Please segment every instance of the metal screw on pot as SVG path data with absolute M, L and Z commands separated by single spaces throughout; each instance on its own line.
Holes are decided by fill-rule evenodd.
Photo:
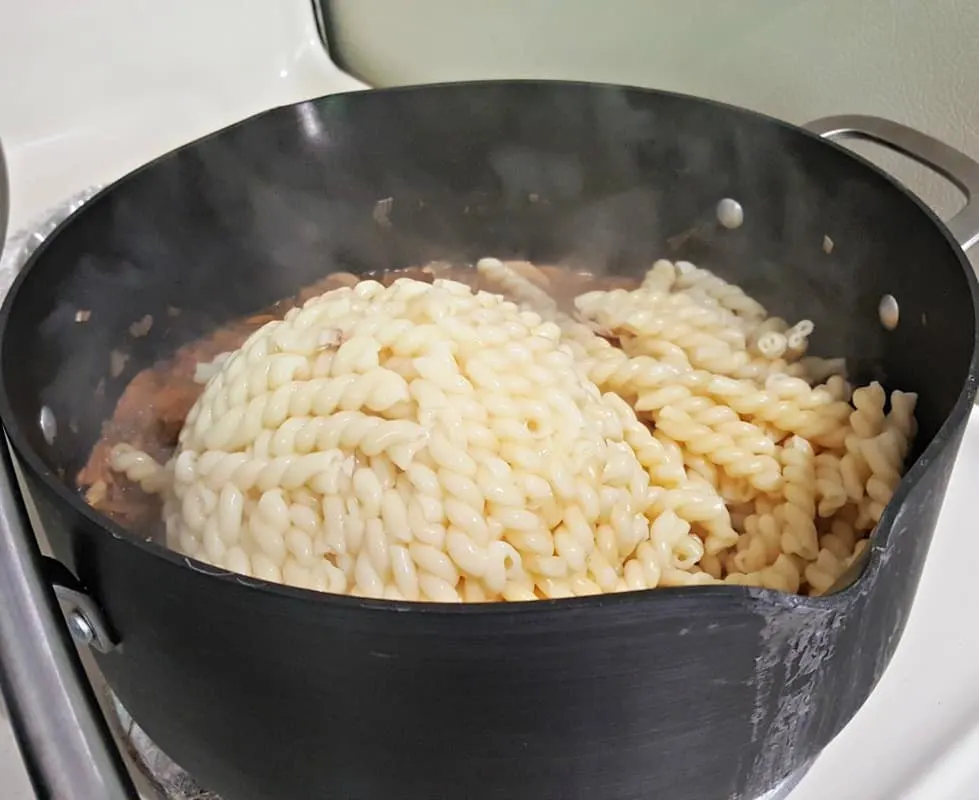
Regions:
M 95 629 L 80 610 L 73 610 L 66 615 L 67 625 L 73 639 L 77 644 L 84 646 L 91 645 L 95 639 Z

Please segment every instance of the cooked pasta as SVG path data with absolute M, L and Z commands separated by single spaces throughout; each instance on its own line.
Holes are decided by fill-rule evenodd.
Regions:
M 523 601 L 685 585 L 734 584 L 813 594 L 826 593 L 861 553 L 899 482 L 915 433 L 915 394 L 885 391 L 878 383 L 852 390 L 842 360 L 807 356 L 812 321 L 790 324 L 720 277 L 686 262 L 657 261 L 638 285 L 584 291 L 566 309 L 549 291 L 551 278 L 532 265 L 487 258 L 476 264 L 477 289 L 426 267 L 426 280 L 345 280 L 256 329 L 240 346 L 194 366 L 201 390 L 183 423 L 173 455 L 163 462 L 124 442 L 111 449 L 111 466 L 147 493 L 160 495 L 168 545 L 184 554 L 244 575 L 316 590 L 401 601 L 470 602 Z

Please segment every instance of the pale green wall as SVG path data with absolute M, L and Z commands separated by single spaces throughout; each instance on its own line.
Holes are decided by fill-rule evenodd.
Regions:
M 857 111 L 888 116 L 924 129 L 979 157 L 979 2 L 971 0 L 558 0 L 331 0 L 332 12 L 342 59 L 358 74 L 374 85 L 507 76 L 573 78 L 662 87 L 726 100 L 797 122 L 829 114 Z M 920 171 L 890 158 L 884 161 L 942 211 L 954 205 L 954 196 Z

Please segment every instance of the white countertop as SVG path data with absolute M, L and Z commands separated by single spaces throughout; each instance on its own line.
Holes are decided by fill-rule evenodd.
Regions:
M 10 162 L 12 203 L 11 233 L 76 191 L 114 179 L 164 151 L 265 108 L 360 86 L 333 66 L 321 47 L 307 0 L 175 0 L 164 4 L 142 0 L 100 0 L 67 4 L 52 0 L 0 0 L 0 74 L 8 76 L 0 87 L 0 134 Z M 970 483 L 979 472 L 979 419 L 973 414 L 907 629 L 893 662 L 866 706 L 823 754 L 789 800 L 935 800 L 979 798 L 979 628 L 967 614 L 974 602 L 972 583 L 979 553 Z M 5 800 L 29 800 L 32 796 L 8 727 L 0 721 L 0 782 Z

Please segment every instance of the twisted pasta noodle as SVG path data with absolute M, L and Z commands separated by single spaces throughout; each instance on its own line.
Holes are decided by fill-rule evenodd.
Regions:
M 696 420 L 684 411 L 673 406 L 665 406 L 655 416 L 657 425 L 665 434 L 682 443 L 694 453 L 706 456 L 735 478 L 746 478 L 758 491 L 769 492 L 777 490 L 781 483 L 781 471 L 777 462 L 772 456 L 755 453 L 727 434 L 714 430 Z
M 866 485 L 866 506 L 868 515 L 875 524 L 879 521 L 885 506 L 890 500 L 901 480 L 903 465 L 908 450 L 907 441 L 897 429 L 891 427 L 874 437 L 860 441 L 861 452 L 871 472 Z
M 865 497 L 865 485 L 871 474 L 870 468 L 866 461 L 861 448 L 861 440 L 856 436 L 851 434 L 845 437 L 845 445 L 846 451 L 840 460 L 840 470 L 849 499 L 853 502 L 860 502 Z
M 576 298 L 576 306 L 581 314 L 619 336 L 624 350 L 631 356 L 644 355 L 653 356 L 682 368 L 690 366 L 709 370 L 716 373 L 740 376 L 744 371 L 754 375 L 759 369 L 753 362 L 753 356 L 746 349 L 744 332 L 731 324 L 727 316 L 718 310 L 699 304 L 684 294 L 667 294 L 639 290 L 632 292 L 593 292 Z
M 643 290 L 651 292 L 668 292 L 672 290 L 677 278 L 677 273 L 675 265 L 671 261 L 664 259 L 660 259 L 655 262 L 645 275 L 640 288 Z
M 487 279 L 497 284 L 518 303 L 523 303 L 539 311 L 553 313 L 557 312 L 557 305 L 553 298 L 525 277 L 519 274 L 512 268 L 495 258 L 483 258 L 478 261 L 476 267 L 478 272 Z
M 746 574 L 754 574 L 769 566 L 771 562 L 765 541 L 759 535 L 746 533 L 739 537 L 736 551 L 731 559 L 731 571 Z
M 854 408 L 849 418 L 850 426 L 855 435 L 863 439 L 873 438 L 882 430 L 885 420 L 884 408 L 886 400 L 886 394 L 879 383 L 874 382 L 868 386 L 859 388 L 853 392 L 852 401 Z
M 782 552 L 783 525 L 776 518 L 774 511 L 757 505 L 746 517 L 743 524 L 744 533 L 739 537 L 735 552 L 730 560 L 733 571 L 750 574 L 758 572 L 768 566 L 772 565 Z
M 845 463 L 849 498 L 859 503 L 861 511 L 859 527 L 865 529 L 876 524 L 901 480 L 904 463 L 910 448 L 910 438 L 915 432 L 913 413 L 917 395 L 903 392 L 892 396 L 892 411 L 888 414 L 883 413 L 887 395 L 877 382 L 853 392 L 854 409 L 849 421 L 854 433 L 845 439 L 847 453 L 841 460 L 841 470 Z
M 722 480 L 721 472 L 717 465 L 713 463 L 703 456 L 681 449 L 683 464 L 686 469 L 688 478 L 694 476 L 710 486 L 719 493 Z
M 825 382 L 820 384 L 821 388 L 825 390 L 834 401 L 850 403 L 852 396 L 852 388 L 843 374 L 834 373 L 829 375 L 825 380 Z
M 801 377 L 804 373 L 797 363 L 786 361 L 785 357 L 770 358 L 766 356 L 754 356 L 749 360 L 729 375 L 734 378 L 751 381 L 759 386 L 764 386 L 768 380 L 775 376 L 794 377 Z
M 848 429 L 844 424 L 854 410 L 845 400 L 837 399 L 841 390 L 837 381 L 826 387 L 810 387 L 804 380 L 781 374 L 771 375 L 763 389 L 749 381 L 735 379 L 700 370 L 683 371 L 644 357 L 627 358 L 609 356 L 602 359 L 596 359 L 588 364 L 588 375 L 598 384 L 627 397 L 636 396 L 636 409 L 645 411 L 666 405 L 660 390 L 674 402 L 697 394 L 712 398 L 720 405 L 726 405 L 760 429 L 764 425 L 770 439 L 779 438 L 787 434 L 796 434 L 812 440 L 826 447 L 840 447 Z
M 756 330 L 752 334 L 748 342 L 749 351 L 771 360 L 779 359 L 786 353 L 788 346 L 787 338 L 783 333 L 773 330 Z
M 816 481 L 815 456 L 810 442 L 796 436 L 791 438 L 781 450 L 779 455 L 783 468 L 784 481 L 781 490 L 785 501 L 776 508 L 776 516 L 782 524 L 781 549 L 786 554 L 799 556 L 808 561 L 816 560 L 819 550 L 818 534 L 814 520 L 817 511 L 815 487 Z
M 660 585 L 677 587 L 686 586 L 703 586 L 715 584 L 719 582 L 709 574 L 703 571 L 693 570 L 688 571 L 675 568 L 671 568 L 664 571 Z
M 730 408 L 713 403 L 709 398 L 690 395 L 683 387 L 672 386 L 642 396 L 636 403 L 637 411 L 641 412 L 652 408 L 658 410 L 668 407 L 680 410 L 690 415 L 695 421 L 708 427 L 718 434 L 731 437 L 741 448 L 755 455 L 774 455 L 775 443 L 769 433 L 752 424 L 740 419 Z M 666 430 L 660 427 L 654 436 L 675 452 L 677 462 L 681 459 L 690 473 L 698 475 L 719 493 L 729 503 L 740 503 L 750 501 L 759 492 L 751 480 L 739 475 L 728 475 L 718 471 L 719 464 L 713 462 L 709 455 L 682 448 L 678 443 L 667 435 Z M 658 415 L 654 412 L 651 417 L 654 421 Z
M 551 278 L 543 269 L 528 261 L 518 261 L 510 260 L 504 265 L 509 269 L 521 277 L 529 281 L 542 290 L 546 292 L 551 288 Z
M 655 437 L 637 417 L 633 409 L 615 394 L 609 393 L 606 397 L 606 402 L 614 409 L 621 424 L 624 440 L 634 451 L 639 461 L 649 474 L 651 479 L 658 485 L 668 487 L 678 487 L 685 482 L 686 476 L 683 465 L 682 454 L 675 449 L 667 447 L 661 440 Z
M 612 391 L 625 397 L 647 390 L 658 388 L 671 382 L 680 381 L 684 384 L 692 377 L 680 369 L 647 356 L 630 357 L 621 350 L 610 346 L 606 348 L 595 348 L 591 358 L 585 360 L 583 366 L 588 377 L 600 388 L 605 391 Z M 707 377 L 710 373 L 698 373 L 699 376 Z
M 798 322 L 786 332 L 786 338 L 788 350 L 792 353 L 799 357 L 804 353 L 808 346 L 808 342 L 809 336 L 814 332 L 814 323 L 810 320 L 806 319 Z
M 730 407 L 716 403 L 711 398 L 703 396 L 694 396 L 684 387 L 668 387 L 655 392 L 642 394 L 635 404 L 637 412 L 652 411 L 655 420 L 655 412 L 668 407 L 683 411 L 700 424 L 707 426 L 718 433 L 729 436 L 753 454 L 774 455 L 776 451 L 775 441 L 757 426 L 740 418 Z
M 870 538 L 862 538 L 855 543 L 853 554 L 845 560 L 845 565 L 848 569 L 870 546 Z
M 797 372 L 793 377 L 802 377 L 812 385 L 828 384 L 834 378 L 840 378 L 843 386 L 847 386 L 845 380 L 847 373 L 846 358 L 825 358 L 807 355 L 802 357 L 790 367 L 796 368 Z M 845 396 L 837 397 L 837 399 L 850 400 L 849 391 Z
M 553 299 L 532 281 L 509 265 L 493 258 L 485 258 L 477 262 L 477 271 L 491 282 L 496 284 L 517 301 L 539 312 L 546 318 L 554 321 L 560 331 L 564 341 L 584 367 L 584 372 L 588 375 L 588 363 L 594 360 L 604 363 L 617 360 L 622 353 L 588 326 L 559 311 Z
M 831 517 L 845 505 L 849 499 L 846 480 L 844 476 L 842 459 L 839 455 L 829 452 L 823 452 L 815 456 L 815 490 L 818 516 L 822 518 Z M 858 489 L 862 489 L 862 484 L 858 479 L 855 485 Z
M 845 559 L 841 559 L 829 549 L 824 548 L 819 551 L 817 556 L 805 569 L 805 579 L 813 593 L 817 595 L 823 594 L 829 590 L 837 580 L 845 571 L 848 566 Z
M 859 538 L 852 522 L 840 516 L 832 521 L 829 531 L 820 536 L 820 549 L 826 549 L 838 558 L 845 561 L 853 556 Z
M 669 568 L 688 569 L 698 563 L 704 554 L 703 543 L 695 536 L 691 534 L 691 524 L 678 516 L 674 510 L 666 509 L 651 524 L 649 540 L 656 554 L 661 570 Z
M 110 462 L 113 469 L 124 474 L 128 480 L 138 484 L 143 491 L 152 494 L 159 493 L 165 489 L 168 479 L 168 470 L 151 456 L 125 443 L 114 446 L 110 454 Z
M 673 511 L 681 519 L 699 527 L 704 533 L 703 539 L 706 553 L 716 554 L 735 544 L 739 536 L 732 526 L 729 513 L 722 498 L 708 486 L 701 484 L 689 483 L 678 489 L 657 489 L 653 491 L 649 509 L 652 514 L 661 514 L 668 510 Z
M 694 368 L 687 353 L 681 346 L 668 340 L 655 338 L 642 340 L 641 347 L 637 345 L 638 339 L 629 333 L 623 333 L 619 335 L 620 345 L 625 353 L 631 356 L 638 355 L 650 357 L 681 372 L 690 372 Z
M 748 381 L 740 381 L 714 375 L 704 388 L 705 393 L 728 405 L 743 417 L 768 423 L 787 433 L 797 435 L 826 447 L 838 446 L 845 433 L 844 423 L 849 417 L 853 409 L 848 403 L 835 400 L 829 391 L 811 388 L 804 380 L 787 376 L 772 375 L 763 390 Z
M 715 300 L 722 306 L 743 319 L 751 321 L 760 321 L 766 317 L 767 313 L 762 305 L 749 296 L 739 287 L 724 280 L 708 270 L 697 267 L 689 262 L 681 261 L 675 263 L 677 275 L 674 285 L 674 290 L 695 290 Z
M 745 347 L 746 337 L 741 329 L 731 324 L 732 316 L 721 309 L 699 304 L 690 295 L 640 289 L 635 291 L 616 290 L 609 292 L 592 292 L 577 297 L 574 304 L 581 315 L 617 332 L 625 331 L 640 339 L 655 337 L 676 342 L 684 337 L 697 333 L 708 334 L 724 344 L 741 350 Z
M 749 503 L 759 495 L 759 491 L 752 485 L 750 481 L 744 478 L 734 478 L 723 473 L 720 477 L 719 485 L 717 488 L 718 492 L 726 503 L 735 504 Z
M 776 560 L 773 564 L 755 572 L 747 574 L 739 573 L 733 573 L 726 578 L 726 582 L 744 585 L 751 585 L 783 592 L 794 593 L 799 591 L 802 577 L 800 573 L 798 561 L 783 553 Z
M 888 424 L 899 432 L 908 447 L 917 433 L 917 425 L 914 414 L 917 401 L 917 394 L 895 390 L 890 395 L 891 409 L 887 417 Z

